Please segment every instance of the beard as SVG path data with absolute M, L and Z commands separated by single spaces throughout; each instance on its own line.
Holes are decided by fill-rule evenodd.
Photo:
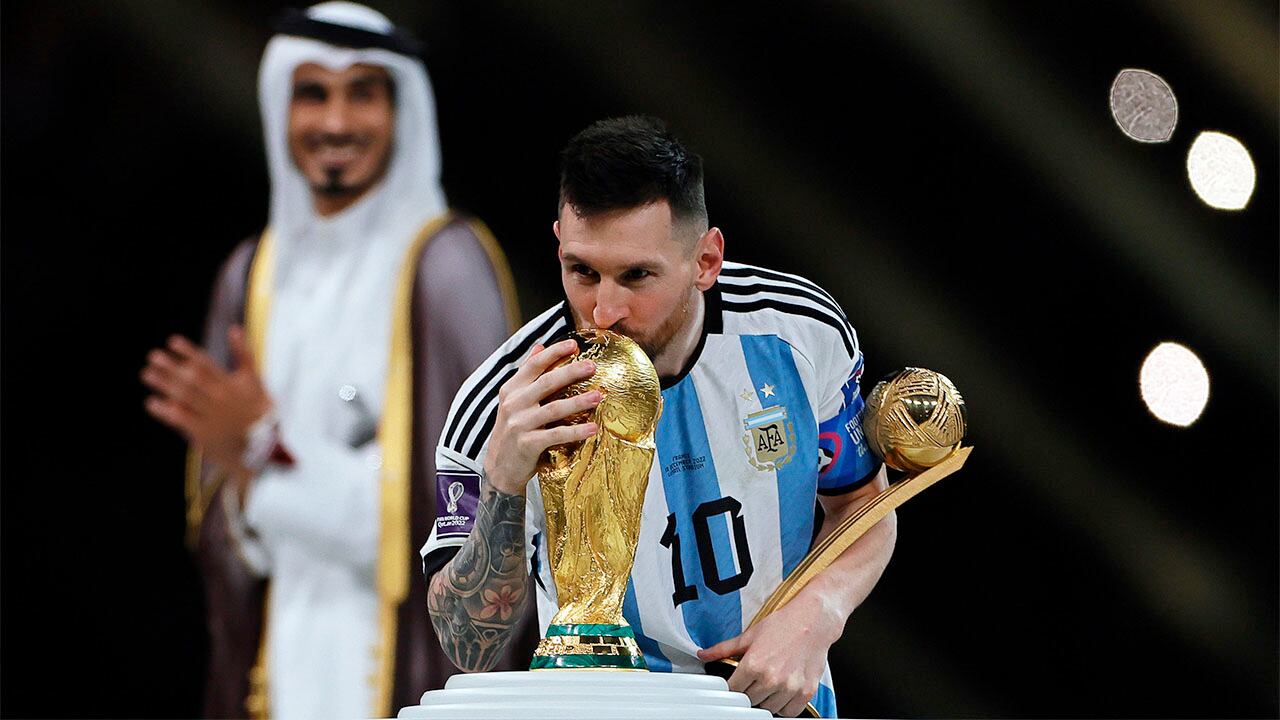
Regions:
M 326 169 L 326 176 L 323 182 L 312 184 L 312 191 L 331 197 L 347 196 L 361 192 L 365 189 L 345 182 L 343 170 L 336 168 Z
M 359 172 L 349 167 L 322 167 L 323 178 L 318 179 L 309 179 L 308 185 L 313 193 L 331 198 L 358 197 L 376 185 L 387 173 L 395 146 L 388 146 L 385 153 L 378 161 L 376 167 L 370 176 L 354 182 L 348 176 L 353 172 Z M 331 135 L 327 134 L 307 144 L 309 149 L 319 149 L 326 146 L 339 149 L 350 147 L 367 151 L 371 141 L 367 138 L 351 134 Z M 294 157 L 295 166 L 302 167 L 295 155 Z

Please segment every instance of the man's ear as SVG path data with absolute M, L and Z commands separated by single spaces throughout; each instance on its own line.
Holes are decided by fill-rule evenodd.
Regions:
M 698 240 L 695 252 L 698 270 L 694 285 L 701 291 L 706 291 L 715 283 L 721 271 L 724 257 L 724 239 L 719 227 L 710 227 Z

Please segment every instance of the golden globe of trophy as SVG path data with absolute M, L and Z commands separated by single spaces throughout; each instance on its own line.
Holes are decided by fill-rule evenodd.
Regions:
M 640 516 L 655 448 L 653 439 L 662 406 L 659 380 L 651 361 L 633 340 L 608 330 L 586 329 L 568 334 L 578 343 L 578 352 L 559 364 L 591 359 L 597 367 L 593 377 L 565 388 L 547 401 L 599 389 L 603 398 L 594 410 L 567 419 L 571 423 L 595 421 L 601 430 L 583 442 L 550 448 L 541 458 L 537 470 L 546 519 L 547 550 L 559 607 L 534 654 L 531 670 L 570 668 L 647 670 L 644 658 L 621 611 L 639 537 Z

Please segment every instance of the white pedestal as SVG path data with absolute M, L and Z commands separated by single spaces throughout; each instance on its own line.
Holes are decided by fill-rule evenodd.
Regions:
M 693 718 L 704 720 L 770 719 L 772 715 L 768 711 L 751 707 L 746 694 L 730 691 L 724 679 L 707 675 L 621 671 L 553 670 L 549 671 L 502 672 L 455 675 L 447 683 L 445 689 L 423 693 L 420 705 L 402 709 L 397 717 L 405 720 L 466 719 L 484 718 L 530 720 L 575 720 L 598 717 L 646 719 Z

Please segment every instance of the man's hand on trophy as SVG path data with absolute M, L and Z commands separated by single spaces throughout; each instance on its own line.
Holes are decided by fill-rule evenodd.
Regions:
M 828 648 L 838 639 L 843 622 L 834 617 L 832 612 L 813 597 L 798 597 L 735 637 L 698 652 L 698 657 L 706 663 L 729 658 L 741 658 L 728 683 L 731 690 L 747 694 L 753 706 L 763 708 L 783 717 L 797 717 L 814 697 L 824 669 Z
M 570 385 L 588 378 L 595 372 L 595 364 L 587 360 L 554 366 L 577 351 L 577 343 L 571 339 L 545 347 L 538 345 L 508 382 L 500 388 L 497 412 L 484 465 L 487 480 L 496 491 L 523 496 L 527 483 L 535 475 L 538 458 L 548 448 L 556 445 L 586 440 L 597 432 L 596 423 L 559 424 L 567 418 L 595 408 L 603 398 L 599 390 L 584 393 L 542 404 L 543 400 Z
M 153 349 L 147 356 L 147 364 L 140 374 L 142 382 L 155 393 L 145 400 L 145 408 L 150 415 L 181 433 L 213 463 L 242 483 L 251 475 L 241 462 L 249 429 L 271 410 L 273 403 L 255 368 L 241 328 L 233 326 L 227 335 L 235 360 L 235 370 L 226 371 L 197 345 L 180 336 L 171 336 L 166 347 Z

